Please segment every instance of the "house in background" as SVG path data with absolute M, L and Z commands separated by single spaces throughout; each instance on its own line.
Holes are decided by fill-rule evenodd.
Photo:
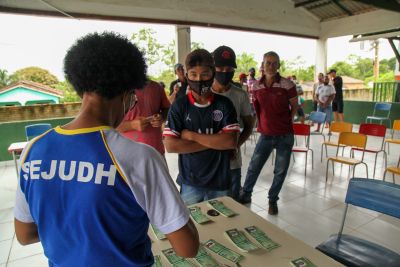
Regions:
M 22 106 L 38 104 L 46 104 L 50 103 L 54 104 L 58 104 L 63 95 L 64 94 L 60 91 L 45 85 L 38 83 L 30 81 L 20 81 L 16 83 L 0 89 L 0 106 Z

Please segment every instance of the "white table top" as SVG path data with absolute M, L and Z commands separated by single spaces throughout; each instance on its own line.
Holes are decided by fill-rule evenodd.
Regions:
M 239 214 L 233 217 L 227 218 L 221 215 L 214 217 L 206 215 L 214 222 L 201 225 L 195 223 L 199 233 L 200 238 L 200 242 L 204 242 L 211 238 L 245 257 L 239 262 L 240 266 L 257 267 L 263 267 L 267 266 L 276 267 L 286 267 L 290 266 L 290 261 L 297 258 L 304 257 L 308 258 L 317 266 L 325 267 L 336 266 L 342 266 L 342 265 L 305 243 L 297 239 L 261 217 L 254 213 L 248 208 L 240 204 L 228 197 L 217 198 L 226 206 Z M 242 252 L 231 243 L 224 235 L 224 231 L 230 229 L 235 228 L 244 231 L 244 228 L 252 225 L 256 226 L 266 233 L 271 239 L 282 246 L 269 252 L 263 249 L 252 252 Z M 162 249 L 170 248 L 171 246 L 167 239 L 159 241 L 149 229 L 149 237 L 153 240 L 152 247 L 154 255 L 160 255 L 162 260 L 163 266 L 170 266 L 161 252 Z M 207 252 L 220 263 L 230 266 L 235 266 L 234 264 L 209 251 Z M 204 215 L 211 208 L 207 206 L 206 202 L 195 204 L 201 208 Z
M 8 148 L 8 152 L 11 153 L 15 152 L 19 153 L 17 152 L 22 152 L 22 151 L 28 142 L 26 141 L 22 142 L 18 142 L 10 144 L 10 146 Z

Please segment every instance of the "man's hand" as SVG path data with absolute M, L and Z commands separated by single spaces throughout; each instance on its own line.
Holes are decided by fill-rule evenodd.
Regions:
M 147 118 L 143 117 L 137 117 L 136 119 L 131 122 L 134 129 L 138 130 L 139 131 L 144 131 L 145 129 L 149 124 L 149 120 Z
M 157 127 L 161 127 L 163 123 L 163 118 L 161 114 L 157 114 L 153 115 L 150 122 L 151 126 L 157 128 Z
M 188 140 L 188 141 L 192 141 L 193 139 L 193 132 L 192 132 L 188 130 L 184 129 L 181 133 L 181 139 Z
M 175 83 L 174 89 L 174 93 L 177 94 L 179 92 L 180 88 L 177 83 L 176 85 Z

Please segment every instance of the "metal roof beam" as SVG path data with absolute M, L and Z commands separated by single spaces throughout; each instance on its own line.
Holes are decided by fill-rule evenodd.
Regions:
M 400 2 L 396 0 L 356 0 L 359 2 L 379 8 L 388 10 L 400 12 Z
M 350 16 L 351 16 L 354 14 L 349 10 L 337 0 L 331 0 L 331 2 L 335 4 L 337 6 L 342 10 L 345 12 Z
M 395 45 L 393 41 L 394 38 L 388 38 L 388 40 L 392 49 L 394 52 L 397 60 L 399 64 L 398 63 L 399 67 L 399 72 L 400 70 L 400 54 Z
M 294 4 L 294 6 L 295 8 L 304 6 L 310 4 L 320 1 L 318 0 L 306 0 L 308 1 L 299 2 Z

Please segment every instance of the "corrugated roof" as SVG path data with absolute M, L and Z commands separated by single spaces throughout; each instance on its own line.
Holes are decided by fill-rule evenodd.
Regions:
M 348 16 L 361 14 L 376 10 L 377 8 L 357 1 L 349 0 L 342 1 L 338 0 L 293 0 L 296 6 L 300 6 L 304 8 L 322 21 L 330 20 Z

